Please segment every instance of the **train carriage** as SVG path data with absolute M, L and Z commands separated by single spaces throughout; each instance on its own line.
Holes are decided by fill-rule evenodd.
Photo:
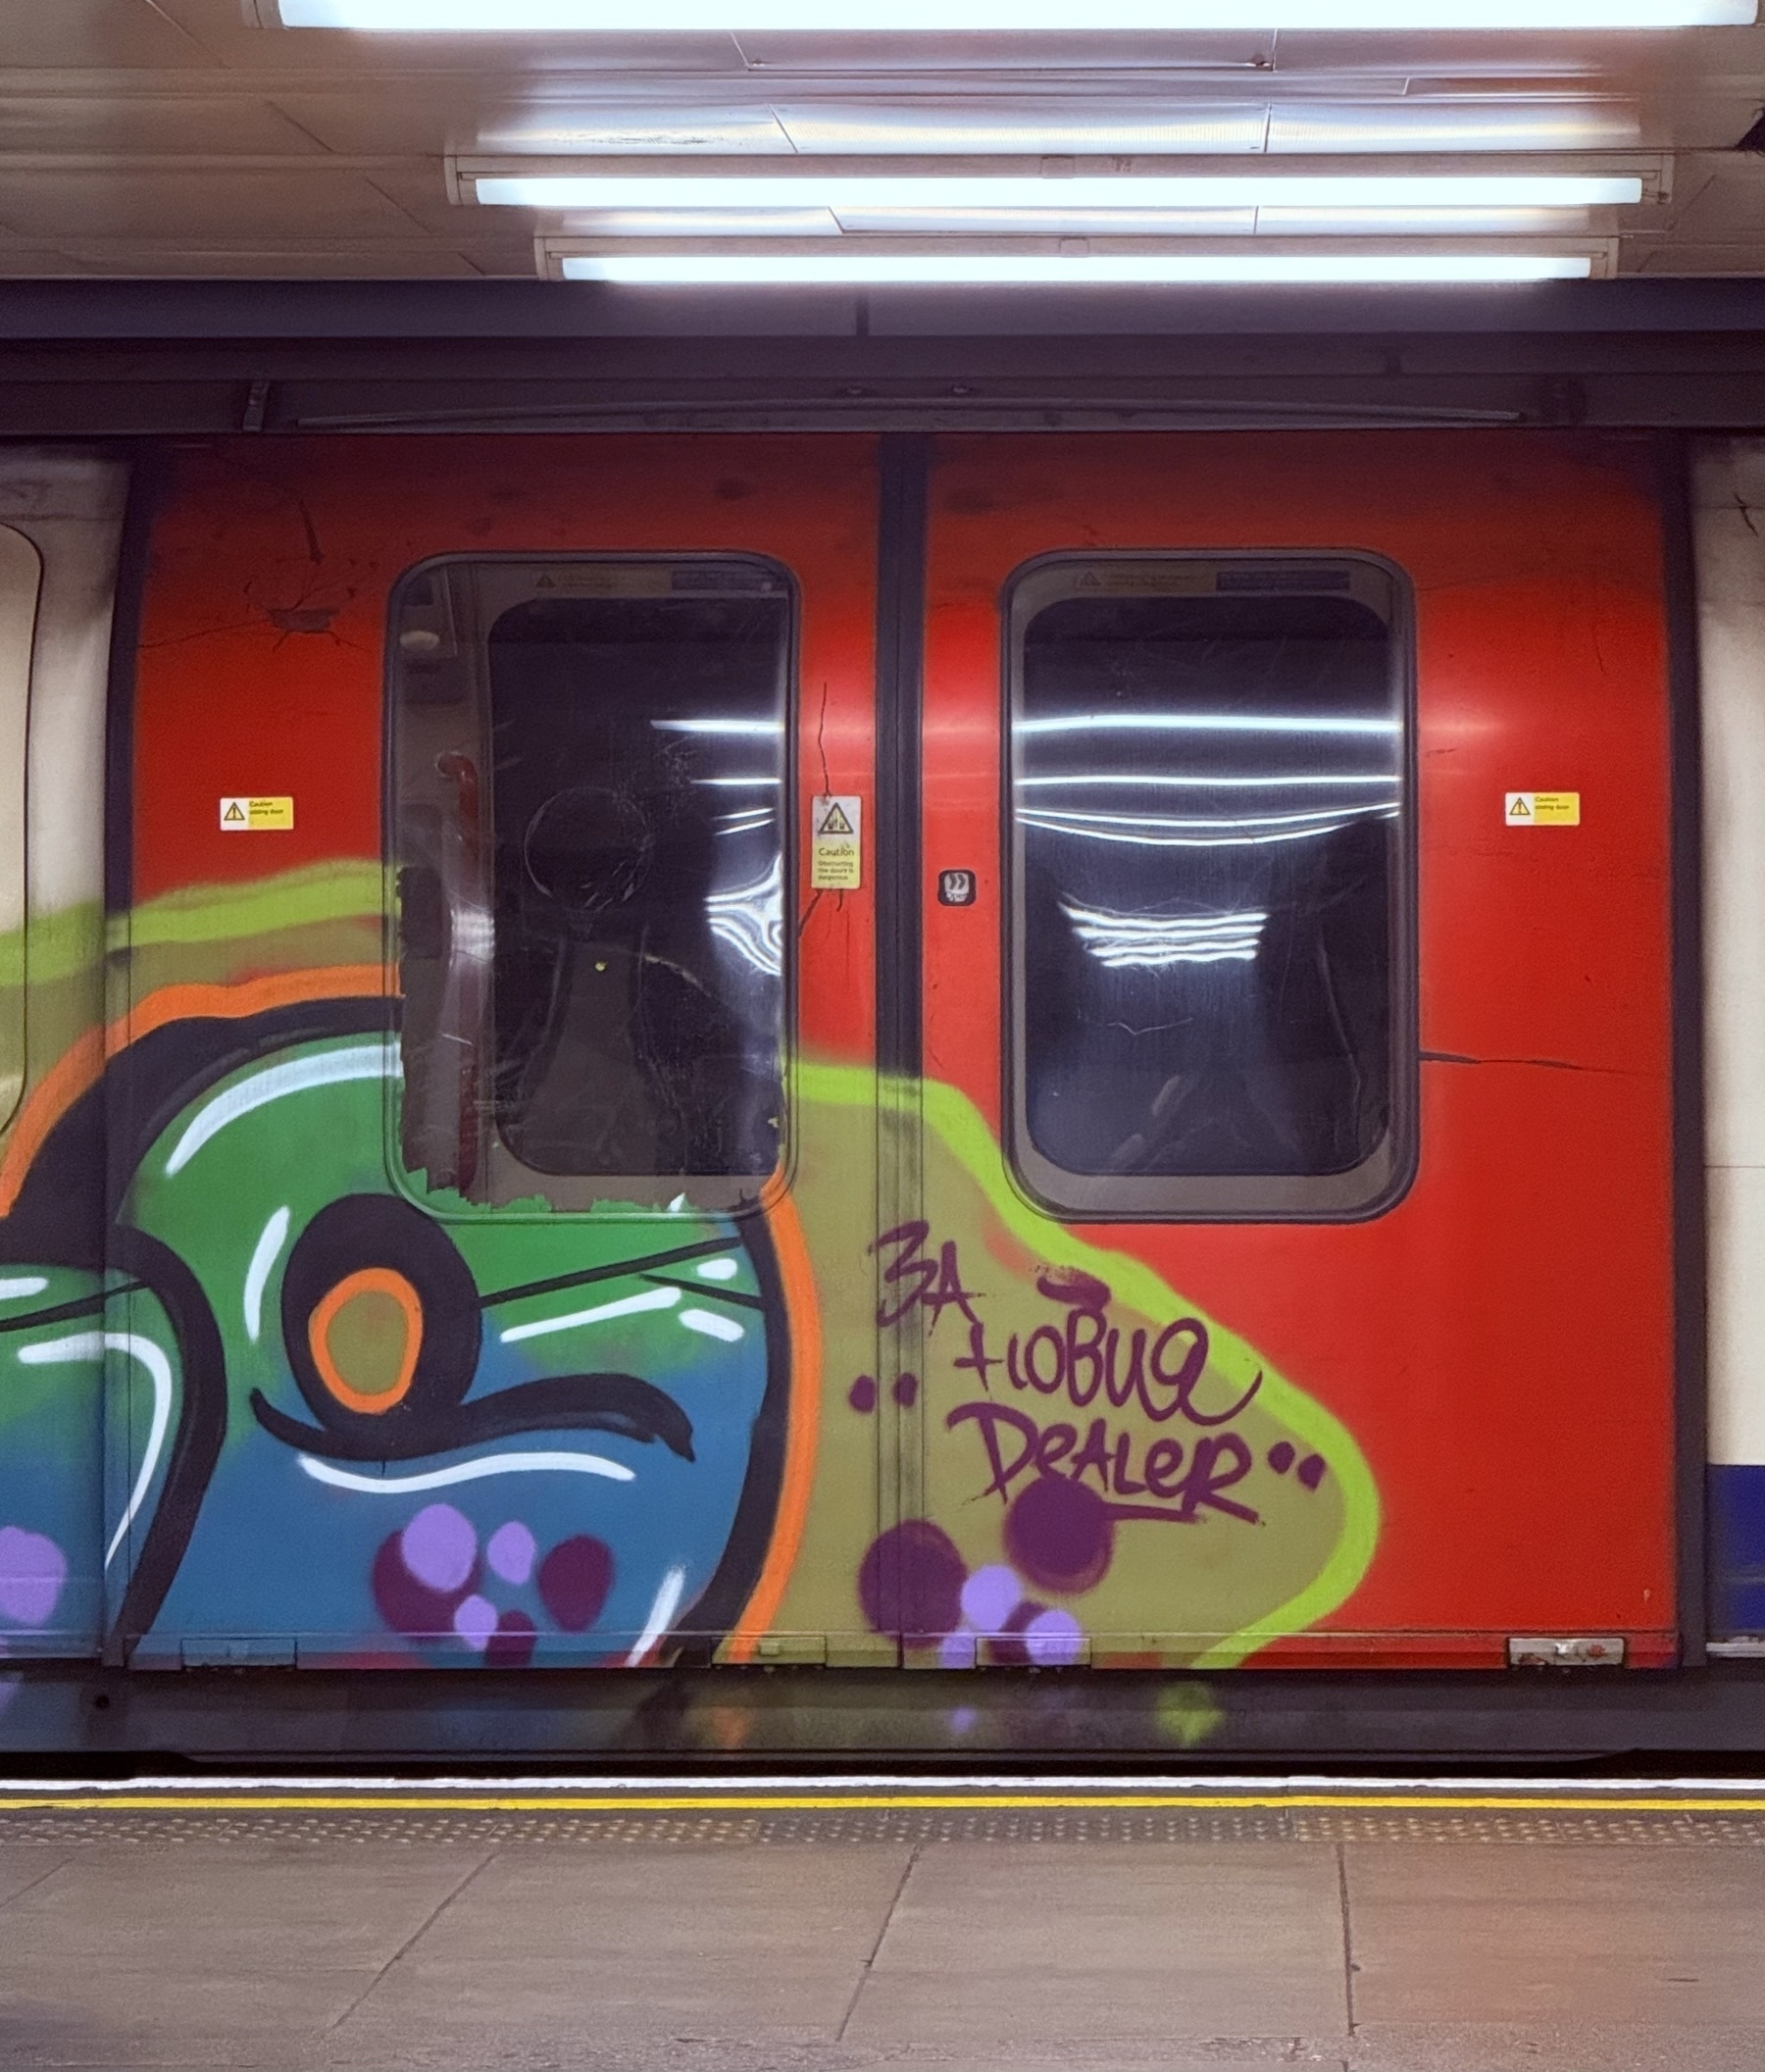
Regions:
M 1150 1745 L 1203 1745 L 1257 1680 L 1512 1676 L 1540 1665 L 1669 1680 L 1758 1638 L 1765 1472 L 1748 1253 L 1759 1238 L 1757 443 L 1628 431 L 1457 429 L 230 436 L 0 449 L 0 1562 L 1 1735 L 23 1748 L 87 1744 L 93 1696 L 200 1687 L 215 1717 L 275 1692 L 227 1744 L 270 1748 L 303 1690 L 400 1714 L 399 1748 L 550 1744 L 739 1739 L 760 1671 L 799 1746 L 854 1676 L 931 1747 L 984 1739 L 993 1693 L 1035 1689 Z

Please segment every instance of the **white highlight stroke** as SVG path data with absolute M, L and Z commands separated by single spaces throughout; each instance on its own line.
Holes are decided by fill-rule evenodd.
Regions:
M 120 1352 L 135 1360 L 145 1369 L 153 1387 L 154 1401 L 142 1462 L 128 1499 L 105 1552 L 103 1565 L 108 1569 L 147 1496 L 164 1446 L 172 1413 L 173 1372 L 165 1352 L 149 1339 L 131 1333 L 84 1332 L 63 1339 L 21 1347 L 18 1356 L 22 1364 L 63 1364 L 101 1359 L 107 1351 Z
M 699 1334 L 728 1342 L 737 1342 L 745 1337 L 745 1328 L 732 1318 L 701 1309 L 695 1308 L 683 1311 L 679 1320 L 682 1326 Z
M 289 1094 L 324 1086 L 387 1076 L 397 1069 L 393 1046 L 383 1040 L 295 1059 L 263 1070 L 224 1090 L 199 1110 L 186 1127 L 165 1164 L 168 1178 L 179 1172 L 215 1136 L 231 1123 Z
M 506 1344 L 628 1315 L 675 1307 L 681 1299 L 681 1290 L 673 1288 L 661 1288 L 618 1299 L 583 1310 L 510 1327 L 499 1334 L 500 1341 Z
M 14 1278 L 0 1279 L 0 1300 L 21 1299 L 42 1293 L 49 1285 L 47 1279 L 41 1276 L 24 1276 Z
M 253 1251 L 243 1283 L 243 1322 L 250 1341 L 257 1344 L 261 1336 L 263 1298 L 271 1272 L 286 1238 L 291 1219 L 290 1208 L 283 1206 L 277 1209 L 268 1220 Z
M 670 1626 L 680 1606 L 685 1584 L 685 1569 L 677 1565 L 666 1572 L 654 1597 L 644 1628 L 627 1657 L 627 1667 L 639 1666 Z
M 298 1455 L 301 1466 L 310 1477 L 328 1486 L 365 1493 L 397 1494 L 427 1491 L 502 1475 L 544 1472 L 577 1472 L 619 1482 L 634 1481 L 633 1471 L 620 1463 L 589 1453 L 558 1451 L 513 1452 L 405 1476 L 371 1476 L 342 1469 L 307 1454 Z

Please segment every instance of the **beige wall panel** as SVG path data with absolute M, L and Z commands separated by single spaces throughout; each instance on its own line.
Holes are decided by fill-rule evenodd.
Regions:
M 111 153 L 322 154 L 326 147 L 265 100 L 256 97 L 131 93 L 106 96 L 90 94 L 11 93 L 0 96 L 0 152 L 93 154 Z
M 166 12 L 144 0 L 0 0 L 0 43 L 8 67 L 78 68 L 212 68 L 216 60 Z
M 159 172 L 138 166 L 112 171 L 25 172 L 0 170 L 0 225 L 49 243 L 71 238 L 124 237 L 162 240 L 173 234 L 199 239 L 314 240 L 322 237 L 411 236 L 416 227 L 398 206 L 358 174 L 317 169 L 306 173 L 240 170 Z

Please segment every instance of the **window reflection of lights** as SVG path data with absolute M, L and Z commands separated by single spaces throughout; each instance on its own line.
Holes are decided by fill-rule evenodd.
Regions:
M 706 910 L 711 933 L 735 951 L 756 973 L 777 980 L 782 974 L 783 936 L 782 859 L 775 855 L 763 878 L 706 898 Z
M 1310 827 L 1252 834 L 1193 835 L 1120 832 L 1090 824 L 1084 816 L 1059 817 L 1040 812 L 1020 814 L 1020 824 L 1046 833 L 1142 848 L 1206 848 L 1261 846 L 1317 838 L 1367 818 L 1395 819 L 1395 807 L 1369 814 L 1351 814 Z
M 1358 809 L 1340 805 L 1287 813 L 1240 816 L 1173 816 L 1100 812 L 1092 813 L 1047 807 L 1039 808 L 1039 817 L 1092 825 L 1117 826 L 1142 826 L 1160 830 L 1246 828 L 1313 824 L 1327 821 L 1335 825 L 1358 816 Z
M 695 778 L 692 783 L 705 786 L 726 788 L 767 786 L 777 787 L 782 781 L 778 777 L 761 775 L 751 776 L 735 776 L 726 775 Z
M 1395 790 L 1400 781 L 1395 775 L 1345 773 L 1247 776 L 1192 776 L 1110 773 L 1081 773 L 1058 776 L 1018 777 L 1015 781 L 1019 788 L 1061 786 L 1115 786 L 1138 788 L 1190 788 L 1208 790 L 1217 788 L 1330 787 L 1340 785 L 1377 785 Z
M 1150 714 L 1101 713 L 1017 721 L 1016 732 L 1025 734 L 1086 733 L 1110 731 L 1146 731 L 1359 734 L 1394 736 L 1401 731 L 1401 723 L 1394 719 L 1318 715 L 1279 716 L 1240 714 Z
M 1124 914 L 1063 901 L 1061 910 L 1071 921 L 1082 944 L 1109 969 L 1163 969 L 1180 964 L 1204 964 L 1253 960 L 1268 915 L 1266 910 L 1249 910 L 1207 917 Z
M 689 733 L 758 736 L 775 736 L 783 733 L 783 722 L 748 719 L 688 717 L 684 718 L 652 720 L 650 724 L 657 730 Z
M 725 816 L 717 823 L 719 834 L 740 834 L 775 825 L 776 816 L 771 806 Z
M 495 934 L 493 917 L 487 909 L 476 903 L 458 903 L 450 908 L 448 919 L 450 956 L 456 962 L 489 963 L 494 956 Z

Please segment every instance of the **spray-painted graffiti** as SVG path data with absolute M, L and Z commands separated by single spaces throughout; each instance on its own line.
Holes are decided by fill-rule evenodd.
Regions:
M 136 1661 L 249 1660 L 494 1667 L 753 1657 L 767 1635 L 825 1641 L 827 1659 L 876 1660 L 879 1642 L 929 1663 L 1226 1662 L 1317 1622 L 1351 1591 L 1372 1551 L 1378 1499 L 1351 1436 L 1249 1347 L 1128 1252 L 1101 1252 L 1018 1199 L 988 1126 L 952 1087 L 924 1085 L 924 1218 L 875 1231 L 875 1080 L 862 1069 L 798 1062 L 790 1185 L 756 1211 L 493 1208 L 411 1191 L 388 1161 L 398 1136 L 397 1006 L 368 960 L 271 973 L 187 902 L 174 922 L 144 914 L 182 958 L 109 1036 L 90 1029 L 36 1077 L 0 1166 L 0 1649 L 16 1658 L 115 1652 Z M 885 1441 L 915 1463 L 892 1514 L 877 1493 Z M 302 928 L 338 933 L 304 886 L 292 903 Z

